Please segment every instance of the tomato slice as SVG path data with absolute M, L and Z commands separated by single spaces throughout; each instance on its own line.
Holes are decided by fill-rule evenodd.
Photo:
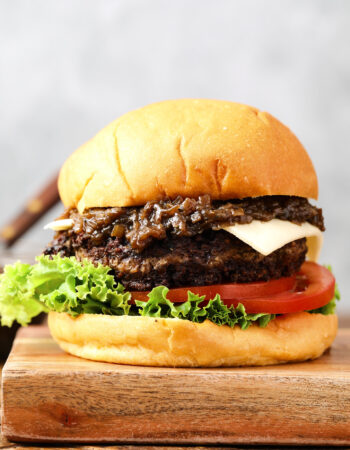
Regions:
M 166 298 L 175 303 L 183 302 L 187 300 L 187 290 L 199 295 L 205 295 L 207 300 L 219 294 L 223 302 L 228 306 L 234 305 L 236 307 L 240 302 L 244 305 L 247 313 L 261 313 L 282 314 L 309 310 L 318 308 L 327 304 L 334 297 L 335 284 L 335 280 L 331 272 L 324 267 L 312 262 L 305 262 L 302 266 L 300 271 L 295 277 L 283 278 L 266 282 L 246 283 L 235 283 L 206 286 L 195 286 L 170 290 Z M 132 298 L 139 300 L 148 301 L 148 292 L 132 292 Z
M 215 297 L 216 294 L 219 294 L 222 300 L 226 303 L 226 301 L 230 302 L 236 298 L 250 298 L 252 297 L 272 295 L 290 290 L 294 288 L 296 281 L 296 276 L 292 277 L 286 277 L 266 282 L 242 283 L 231 283 L 214 285 L 200 286 L 192 286 L 180 288 L 175 288 L 168 291 L 167 298 L 174 303 L 181 303 L 187 301 L 187 293 L 189 290 L 195 294 L 201 296 L 205 296 L 207 300 Z M 148 300 L 149 291 L 132 292 L 132 298 L 139 300 L 146 301 Z
M 312 262 L 305 262 L 297 276 L 297 280 L 296 285 L 292 291 L 288 291 L 264 298 L 265 297 L 259 297 L 248 299 L 242 299 L 241 303 L 243 303 L 248 313 L 257 313 L 262 312 L 280 314 L 312 310 L 324 306 L 333 298 L 335 289 L 335 279 L 331 272 L 324 267 Z M 241 301 L 233 300 L 230 304 L 236 305 Z M 300 282 L 304 285 L 304 289 L 299 291 Z M 224 302 L 228 305 L 230 303 Z

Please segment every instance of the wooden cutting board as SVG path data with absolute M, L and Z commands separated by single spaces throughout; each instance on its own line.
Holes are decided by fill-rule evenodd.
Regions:
M 238 443 L 261 444 L 350 444 L 350 329 L 341 329 L 332 350 L 319 359 L 311 362 L 259 368 L 205 369 L 183 369 L 140 367 L 92 362 L 74 357 L 62 352 L 50 337 L 46 327 L 32 326 L 19 332 L 9 359 L 4 367 L 2 377 L 2 433 L 11 440 L 39 442 L 91 442 L 187 444 L 233 444 Z

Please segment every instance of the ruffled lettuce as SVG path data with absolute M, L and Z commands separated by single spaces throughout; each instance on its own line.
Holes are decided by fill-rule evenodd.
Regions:
M 44 304 L 34 299 L 34 289 L 30 280 L 33 268 L 28 264 L 16 263 L 16 264 L 6 266 L 3 274 L 0 275 L 0 307 L 1 325 L 10 326 L 15 321 L 22 325 L 26 325 L 30 322 L 32 318 L 47 310 Z
M 239 304 L 235 309 L 233 306 L 228 307 L 224 304 L 218 294 L 214 298 L 209 300 L 205 306 L 200 306 L 206 296 L 199 296 L 189 291 L 187 302 L 176 304 L 167 299 L 168 287 L 160 286 L 155 288 L 151 291 L 147 302 L 139 301 L 135 302 L 139 310 L 139 314 L 143 316 L 173 318 L 185 319 L 194 322 L 200 323 L 207 319 L 218 325 L 227 325 L 231 327 L 238 325 L 243 329 L 247 328 L 254 322 L 258 322 L 259 325 L 263 327 L 267 325 L 269 321 L 273 319 L 275 315 L 263 313 L 253 314 L 247 314 L 243 305 Z
M 189 291 L 187 301 L 176 305 L 167 299 L 168 288 L 161 286 L 154 288 L 149 294 L 149 300 L 145 302 L 137 301 L 131 305 L 131 294 L 125 290 L 121 284 L 117 284 L 114 277 L 110 272 L 110 268 L 102 265 L 95 266 L 87 260 L 80 262 L 74 257 L 67 258 L 56 255 L 52 257 L 38 256 L 36 264 L 32 266 L 20 263 L 5 267 L 4 273 L 0 277 L 0 308 L 1 324 L 9 326 L 15 321 L 23 325 L 30 323 L 31 319 L 42 312 L 54 311 L 67 313 L 73 316 L 84 314 L 129 315 L 137 315 L 153 317 L 178 318 L 200 323 L 207 319 L 218 325 L 239 326 L 243 329 L 248 328 L 253 322 L 264 328 L 276 315 L 266 313 L 247 314 L 243 305 L 239 304 L 236 308 L 226 306 L 218 294 L 203 305 L 204 296 L 200 297 Z M 311 312 L 319 312 L 323 314 L 332 314 L 336 306 L 334 298 L 329 304 Z
M 47 256 L 41 256 L 37 258 L 37 264 L 31 266 L 27 264 L 17 263 L 11 266 L 6 266 L 4 272 L 0 277 L 0 313 L 2 325 L 10 326 L 15 320 L 22 325 L 27 325 L 33 317 L 42 312 L 54 311 L 67 313 L 73 316 L 85 313 L 116 315 L 128 314 L 130 309 L 129 301 L 131 297 L 130 293 L 125 291 L 122 285 L 116 284 L 113 276 L 108 273 L 110 268 L 100 265 L 96 267 L 88 261 L 78 262 L 74 257 L 64 258 L 57 255 L 51 259 Z

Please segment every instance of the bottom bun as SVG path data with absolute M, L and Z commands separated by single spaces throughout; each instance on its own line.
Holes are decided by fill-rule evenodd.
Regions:
M 311 314 L 306 312 L 295 313 L 280 316 L 270 322 L 266 328 L 262 328 L 255 324 L 244 330 L 239 327 L 218 326 L 207 320 L 201 324 L 179 319 L 130 316 L 116 316 L 85 314 L 74 318 L 64 313 L 49 312 L 49 326 L 53 337 L 62 349 L 73 355 L 92 360 L 125 364 L 156 366 L 185 367 L 254 366 L 276 364 L 317 358 L 331 345 L 336 335 L 338 322 L 336 315 Z
M 338 320 L 336 315 L 311 314 L 304 312 L 282 315 L 270 322 L 266 328 L 262 328 L 255 324 L 244 330 L 239 327 L 218 326 L 208 320 L 201 324 L 179 319 L 161 319 L 150 317 L 120 316 L 109 316 L 97 314 L 84 314 L 76 318 L 63 313 L 49 312 L 49 325 L 52 335 L 64 351 L 76 356 L 97 361 L 148 366 L 191 367 L 246 366 L 262 366 L 317 358 L 332 344 L 337 332 Z

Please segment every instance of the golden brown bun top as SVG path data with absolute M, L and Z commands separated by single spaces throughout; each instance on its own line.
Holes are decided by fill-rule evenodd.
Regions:
M 252 107 L 227 101 L 183 99 L 156 103 L 128 113 L 111 123 L 88 142 L 75 151 L 65 163 L 59 176 L 59 191 L 65 207 L 77 207 L 80 211 L 92 207 L 104 207 L 142 205 L 151 200 L 158 200 L 165 197 L 187 196 L 194 197 L 209 193 L 213 199 L 225 199 L 251 197 L 267 195 L 292 195 L 316 199 L 318 194 L 317 177 L 310 158 L 301 143 L 289 129 L 271 115 Z

